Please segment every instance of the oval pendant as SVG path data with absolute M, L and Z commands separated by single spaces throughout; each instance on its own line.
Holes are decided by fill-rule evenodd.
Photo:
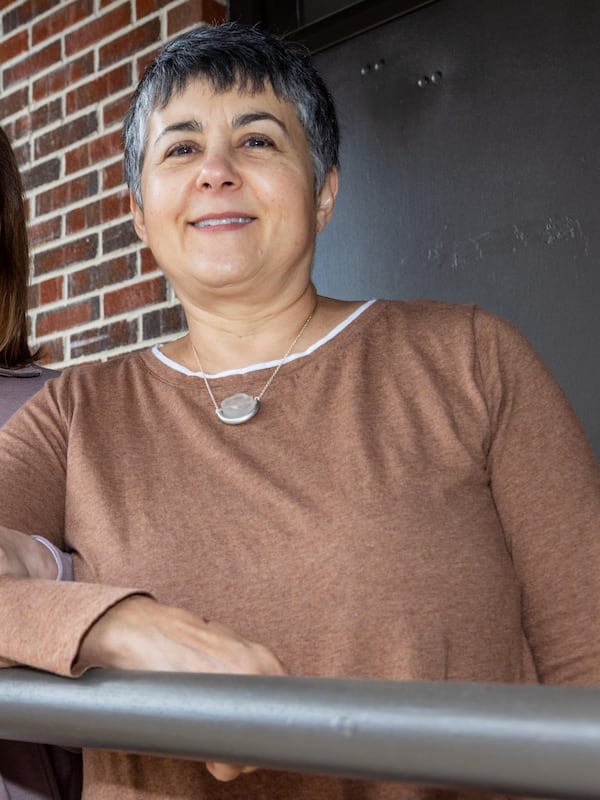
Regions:
M 260 408 L 260 400 L 245 393 L 238 393 L 224 399 L 221 404 L 221 407 L 216 409 L 216 414 L 221 422 L 231 425 L 241 424 L 253 418 Z

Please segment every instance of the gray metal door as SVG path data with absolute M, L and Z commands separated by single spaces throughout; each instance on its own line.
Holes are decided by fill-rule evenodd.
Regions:
M 314 277 L 320 292 L 344 298 L 429 298 L 478 304 L 515 322 L 539 350 L 569 396 L 600 455 L 600 4 L 595 0 L 441 0 L 318 54 L 315 60 L 337 97 L 343 132 L 341 188 L 335 219 L 319 240 Z

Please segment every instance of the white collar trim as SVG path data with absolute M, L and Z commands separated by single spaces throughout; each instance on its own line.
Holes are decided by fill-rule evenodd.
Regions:
M 363 303 L 340 323 L 319 340 L 302 352 L 292 354 L 283 360 L 282 364 L 286 364 L 309 355 L 336 336 L 347 327 L 375 302 L 375 298 Z M 202 377 L 203 373 L 199 371 L 192 371 L 165 355 L 162 351 L 163 344 L 157 344 L 152 347 L 151 353 L 168 367 L 187 376 L 193 376 Z M 212 379 L 245 374 L 267 368 L 273 368 L 279 364 L 278 360 L 249 365 L 239 369 L 229 370 L 212 374 L 206 373 L 206 377 Z

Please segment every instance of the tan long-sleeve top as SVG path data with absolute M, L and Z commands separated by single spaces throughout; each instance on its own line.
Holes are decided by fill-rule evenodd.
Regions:
M 74 553 L 77 583 L 61 585 L 5 578 L 0 581 L 0 652 L 8 659 L 69 675 L 81 636 L 99 614 L 135 588 L 228 625 L 275 650 L 293 674 L 302 675 L 600 685 L 600 473 L 590 448 L 560 389 L 529 345 L 511 326 L 475 308 L 424 302 L 377 302 L 317 349 L 284 365 L 252 422 L 234 427 L 219 423 L 200 377 L 181 373 L 149 351 L 70 371 L 51 383 L 0 432 L 0 525 L 43 535 Z M 237 800 L 373 800 L 463 797 L 460 793 L 260 771 L 229 784 L 217 784 L 199 763 L 90 751 L 85 758 L 85 800 L 203 798 Z M 271 367 L 210 381 L 218 399 L 238 391 L 259 392 Z

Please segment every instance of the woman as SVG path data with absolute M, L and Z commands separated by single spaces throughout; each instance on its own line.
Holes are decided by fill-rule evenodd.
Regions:
M 419 679 L 599 685 L 600 679 L 600 476 L 592 452 L 562 393 L 529 345 L 510 325 L 476 308 L 424 302 L 347 303 L 317 296 L 310 277 L 316 236 L 332 218 L 338 184 L 337 125 L 331 97 L 303 51 L 259 31 L 228 24 L 189 31 L 166 45 L 140 82 L 125 122 L 125 162 L 135 228 L 171 282 L 186 312 L 189 334 L 161 347 L 65 373 L 12 418 L 0 435 L 0 481 L 11 487 L 0 511 L 0 526 L 29 534 L 42 534 L 74 556 L 76 584 L 4 578 L 0 585 L 0 639 L 5 659 L 76 677 L 91 666 L 132 669 Z M 240 776 L 241 768 L 114 753 L 84 752 L 84 798 L 239 798 L 360 799 L 461 797 L 455 792 L 257 770 Z
M 0 129 L 0 414 L 0 426 L 30 397 L 37 392 L 48 379 L 59 374 L 33 363 L 38 353 L 31 352 L 28 344 L 26 315 L 29 266 L 28 245 L 21 179 L 15 157 L 6 134 Z M 1 741 L 0 746 L 0 800 L 35 800 L 79 797 L 81 792 L 81 775 L 80 758 L 60 748 L 24 743 Z M 69 559 L 40 546 L 37 541 L 6 530 L 0 530 L 0 573 L 52 578 L 66 569 L 65 577 L 69 576 Z

